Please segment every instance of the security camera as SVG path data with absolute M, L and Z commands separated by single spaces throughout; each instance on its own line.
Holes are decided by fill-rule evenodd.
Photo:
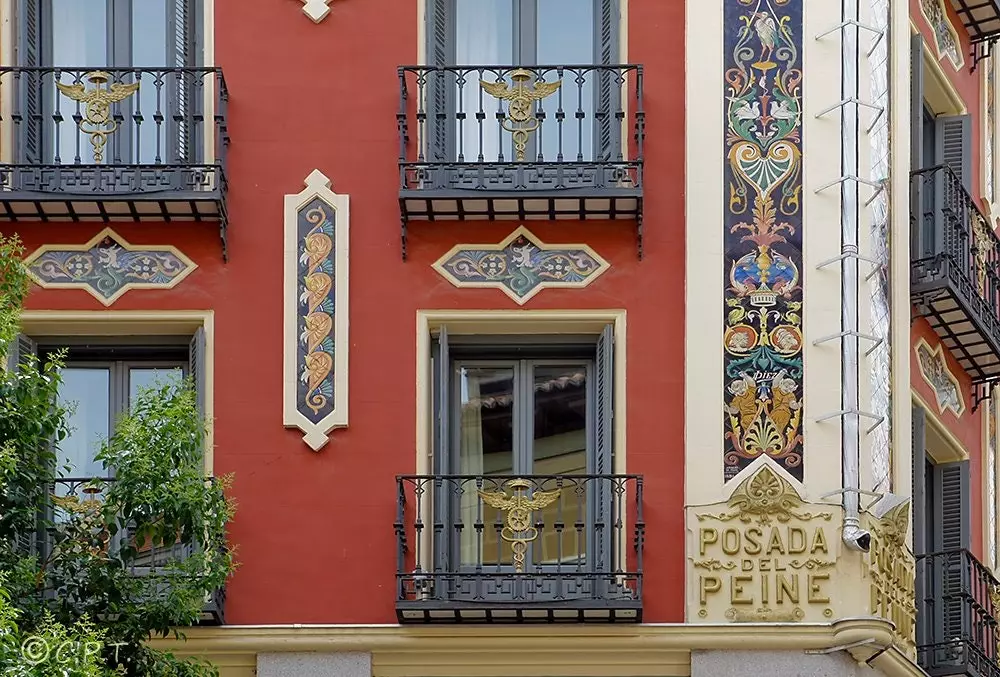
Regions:
M 870 532 L 857 528 L 855 528 L 849 531 L 845 530 L 843 538 L 846 545 L 851 549 L 862 552 L 869 552 L 871 544 L 871 536 Z

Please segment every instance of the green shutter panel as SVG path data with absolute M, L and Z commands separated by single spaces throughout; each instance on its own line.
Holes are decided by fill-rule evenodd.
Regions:
M 595 372 L 594 462 L 593 475 L 606 476 L 595 480 L 593 513 L 595 537 L 593 571 L 609 574 L 617 567 L 625 569 L 625 561 L 615 561 L 613 537 L 616 519 L 624 519 L 623 508 L 620 501 L 614 501 L 616 494 L 611 478 L 605 478 L 613 472 L 613 441 L 614 433 L 613 416 L 614 394 L 614 325 L 607 325 L 598 340 L 596 349 Z M 610 576 L 598 581 L 598 585 L 612 585 Z
M 450 113 L 454 107 L 454 75 L 441 71 L 429 71 L 427 82 L 427 118 L 429 147 L 427 151 L 431 160 L 445 161 L 451 158 L 450 151 Z M 439 67 L 455 65 L 454 33 L 455 29 L 453 19 L 455 12 L 454 0 L 427 0 L 427 65 Z
M 963 629 L 969 627 L 968 608 L 963 592 L 970 592 L 968 560 L 958 552 L 969 549 L 971 544 L 970 491 L 969 460 L 959 462 L 935 465 L 934 471 L 934 491 L 936 498 L 935 551 L 955 553 L 948 556 L 936 557 L 934 577 L 935 584 L 934 597 L 939 607 L 935 620 L 935 629 L 941 631 L 936 641 L 946 641 L 963 635 Z
M 597 142 L 597 158 L 605 161 L 623 158 L 620 127 L 623 116 L 621 100 L 622 82 L 610 70 L 599 70 L 597 74 L 597 104 L 596 108 Z M 596 34 L 597 61 L 599 65 L 612 65 L 620 62 L 618 41 L 619 25 L 619 0 L 595 0 Z
M 19 78 L 15 80 L 17 92 L 12 118 L 15 125 L 16 149 L 19 161 L 28 164 L 42 163 L 42 141 L 43 137 L 42 102 L 43 89 L 42 78 L 38 73 L 22 72 Z M 42 63 L 41 0 L 17 0 L 17 10 L 15 19 L 17 24 L 16 62 L 19 67 L 40 67 Z
M 965 188 L 971 192 L 972 167 L 971 162 L 972 157 L 971 148 L 971 117 L 967 115 L 941 116 L 936 118 L 937 132 L 936 136 L 937 152 L 936 164 L 948 165 L 955 173 Z

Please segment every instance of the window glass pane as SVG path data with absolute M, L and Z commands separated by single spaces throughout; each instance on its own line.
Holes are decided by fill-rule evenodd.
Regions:
M 109 65 L 107 0 L 51 0 L 51 62 L 53 66 L 80 67 L 97 67 Z M 73 116 L 78 110 L 83 113 L 85 108 L 56 91 L 55 96 L 59 96 L 59 110 L 64 120 L 57 126 L 56 138 L 49 142 L 59 146 L 50 150 L 55 157 L 56 151 L 63 164 L 73 164 L 78 154 L 82 163 L 93 163 L 93 149 L 88 136 L 79 132 Z M 85 81 L 77 82 L 74 75 L 63 74 L 60 81 L 66 85 L 83 84 L 89 88 L 91 84 Z M 46 79 L 46 86 L 55 89 Z
M 132 54 L 131 62 L 133 66 L 159 68 L 181 66 L 168 57 L 166 0 L 132 0 L 131 44 Z M 153 74 L 147 73 L 140 79 L 140 89 L 133 97 L 138 112 L 142 113 L 142 120 L 130 134 L 136 147 L 132 150 L 137 163 L 154 163 L 157 153 L 157 126 L 153 116 L 157 113 L 158 97 Z M 160 96 L 161 113 L 168 116 L 174 113 L 164 100 L 169 88 L 174 87 L 176 81 L 175 76 L 167 74 Z M 161 145 L 159 152 L 163 161 L 168 160 L 163 144 L 166 139 L 165 122 L 161 124 L 159 136 Z
M 537 366 L 533 368 L 534 417 L 531 473 L 538 475 L 587 474 L 587 366 L 581 364 L 562 366 Z M 575 525 L 586 520 L 586 485 L 581 485 L 579 492 L 570 487 L 564 488 L 557 499 L 547 506 L 535 512 L 532 519 L 543 522 L 545 526 L 540 537 L 535 543 L 534 560 L 539 563 L 574 562 L 586 554 L 586 529 L 577 530 Z M 554 527 L 557 523 L 565 525 L 560 531 Z
M 455 31 L 455 64 L 460 65 L 483 65 L 496 66 L 513 65 L 516 61 L 513 50 L 514 0 L 456 0 Z M 494 83 L 498 75 L 494 72 L 470 71 L 464 74 L 465 83 L 460 86 L 456 80 L 449 85 L 456 94 L 456 112 L 465 113 L 465 120 L 456 120 L 455 160 L 460 156 L 466 161 L 478 161 L 481 153 L 485 162 L 496 162 L 499 156 L 502 142 L 505 156 L 509 158 L 511 150 L 510 134 L 501 129 L 496 116 L 500 102 L 481 90 L 479 79 Z M 485 113 L 485 119 L 477 120 L 478 112 Z
M 137 397 L 140 388 L 156 388 L 166 385 L 179 385 L 183 378 L 183 371 L 181 367 L 171 367 L 167 368 L 129 368 L 129 404 Z
M 560 132 L 562 139 L 561 149 L 564 161 L 575 161 L 580 153 L 586 159 L 593 159 L 593 142 L 595 81 L 598 75 L 596 71 L 583 71 L 565 75 L 561 89 L 538 104 L 546 114 L 537 134 L 540 151 L 546 161 L 557 161 L 560 150 Z M 596 63 L 594 44 L 595 20 L 592 1 L 588 0 L 537 0 L 536 52 L 538 65 L 583 65 Z M 561 97 L 565 118 L 561 124 L 556 115 Z M 575 81 L 578 74 L 585 79 L 585 84 L 579 86 Z M 553 73 L 544 78 L 550 82 L 556 79 Z M 577 112 L 583 112 L 584 118 L 577 118 Z
M 94 458 L 102 443 L 110 434 L 110 370 L 106 368 L 65 368 L 62 373 L 63 381 L 59 394 L 59 403 L 71 410 L 68 418 L 69 434 L 60 446 L 56 471 L 58 475 L 76 478 L 106 476 L 105 470 Z
M 487 367 L 465 368 L 458 368 L 460 393 L 459 432 L 459 460 L 457 472 L 462 475 L 511 475 L 514 471 L 514 369 L 509 367 Z M 461 484 L 460 506 L 462 523 L 466 526 L 461 533 L 462 564 L 509 562 L 510 553 L 499 535 L 498 523 L 503 525 L 504 513 L 487 505 L 480 499 L 475 482 L 467 481 Z M 478 523 L 485 525 L 480 532 L 474 527 Z M 487 490 L 495 490 L 501 487 L 487 486 Z

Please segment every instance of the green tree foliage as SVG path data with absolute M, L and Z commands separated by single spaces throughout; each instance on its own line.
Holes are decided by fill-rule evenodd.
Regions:
M 61 362 L 59 355 L 43 364 L 29 357 L 13 371 L 0 371 L 0 675 L 98 677 L 121 675 L 148 677 L 204 677 L 218 673 L 211 665 L 153 650 L 144 643 L 151 634 L 167 635 L 174 628 L 197 622 L 207 596 L 221 587 L 234 568 L 226 541 L 226 525 L 234 510 L 225 495 L 226 481 L 205 479 L 203 461 L 206 426 L 191 382 L 161 384 L 141 391 L 96 457 L 105 469 L 113 468 L 114 480 L 93 482 L 66 496 L 53 495 L 51 488 L 62 472 L 56 466 L 58 445 L 67 437 L 67 409 L 58 402 Z M 16 338 L 20 309 L 29 286 L 18 241 L 0 236 L 0 356 Z

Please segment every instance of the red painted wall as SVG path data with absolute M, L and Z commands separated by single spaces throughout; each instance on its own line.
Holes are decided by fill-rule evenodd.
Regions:
M 981 67 L 971 72 L 972 58 L 968 34 L 949 3 L 945 2 L 951 21 L 959 36 L 960 48 L 966 62 L 962 69 L 956 70 L 948 57 L 941 59 L 939 63 L 965 104 L 972 121 L 972 194 L 981 210 L 988 215 L 982 200 L 984 111 L 985 91 Z M 972 500 L 971 510 L 973 551 L 982 560 L 984 554 L 981 524 L 984 518 L 983 505 L 983 408 L 972 413 L 971 392 L 971 381 L 946 349 L 951 370 L 961 381 L 967 408 L 962 417 L 958 418 L 949 410 L 938 417 L 965 447 L 970 455 L 970 476 Z M 925 320 L 919 319 L 911 325 L 911 382 L 914 389 L 936 411 L 936 404 L 933 393 L 920 374 L 912 347 L 921 336 L 933 347 L 938 345 L 939 339 Z M 936 58 L 935 36 L 920 11 L 920 0 L 910 0 L 911 18 L 923 36 L 926 50 Z
M 256 2 L 251 12 L 240 2 L 216 2 L 216 62 L 223 67 L 229 90 L 230 264 L 222 265 L 215 226 L 178 224 L 117 224 L 115 229 L 132 243 L 175 244 L 201 266 L 173 291 L 131 291 L 113 305 L 114 309 L 214 309 L 216 315 L 215 472 L 233 474 L 238 513 L 230 531 L 241 565 L 228 588 L 227 623 L 394 623 L 395 475 L 415 472 L 415 314 L 421 308 L 511 309 L 519 307 L 497 290 L 457 290 L 429 266 L 457 242 L 498 243 L 517 223 L 412 224 L 408 263 L 400 261 L 397 195 L 397 66 L 417 61 L 417 3 L 398 0 L 345 0 L 334 3 L 328 19 L 316 26 L 301 13 L 299 2 Z M 683 458 L 684 314 L 683 97 L 684 3 L 632 1 L 629 16 L 629 61 L 645 65 L 646 146 L 645 261 L 637 261 L 633 223 L 529 223 L 534 233 L 546 242 L 589 242 L 613 267 L 585 290 L 545 290 L 524 308 L 625 308 L 628 312 L 628 472 L 646 475 L 645 621 L 683 621 L 684 596 Z M 316 167 L 332 179 L 334 191 L 351 195 L 350 428 L 334 432 L 329 445 L 316 454 L 301 441 L 301 433 L 282 426 L 282 194 L 301 191 L 303 179 Z M 29 250 L 44 243 L 83 243 L 97 233 L 100 225 L 18 225 Z M 31 309 L 102 309 L 101 305 L 84 292 L 37 290 L 27 302 Z

